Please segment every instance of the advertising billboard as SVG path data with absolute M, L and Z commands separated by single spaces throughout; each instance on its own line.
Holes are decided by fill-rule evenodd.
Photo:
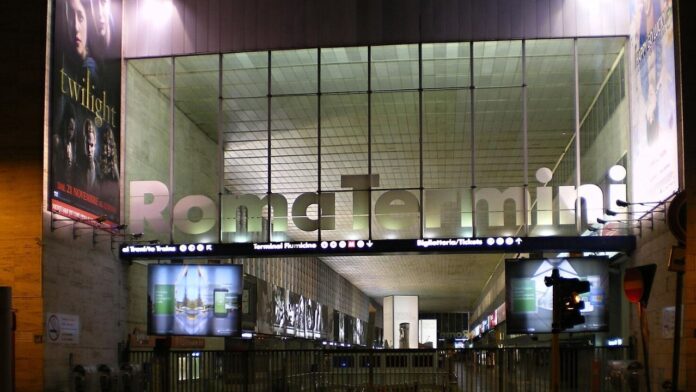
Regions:
M 585 318 L 585 323 L 568 330 L 568 332 L 588 332 L 603 331 L 608 328 L 608 301 L 609 283 L 607 259 L 601 258 L 558 258 L 556 259 L 521 259 L 507 260 L 505 265 L 506 295 L 506 301 L 505 305 L 507 329 L 507 334 L 544 333 L 550 333 L 552 329 L 553 287 L 547 287 L 544 281 L 545 277 L 550 276 L 553 269 L 558 268 L 562 278 L 576 278 L 590 282 L 590 292 L 581 295 L 586 307 L 580 312 Z
M 243 292 L 242 267 L 238 265 L 166 264 L 150 264 L 148 270 L 148 328 L 151 335 L 219 336 L 241 336 L 241 303 Z
M 51 94 L 49 207 L 54 212 L 90 224 L 112 226 L 119 222 L 120 212 L 120 168 L 119 153 L 121 145 L 120 122 L 121 37 L 121 1 L 105 0 L 57 0 L 55 4 L 51 80 Z
M 674 34 L 672 4 L 672 0 L 631 0 L 630 5 L 629 69 L 631 92 L 630 96 L 631 120 L 631 160 L 632 183 L 631 201 L 662 201 L 678 190 L 678 158 L 675 62 Z

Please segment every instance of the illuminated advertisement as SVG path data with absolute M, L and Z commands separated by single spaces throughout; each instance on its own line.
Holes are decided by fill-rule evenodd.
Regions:
M 608 268 L 606 259 L 596 258 L 561 258 L 559 259 L 525 259 L 507 260 L 505 265 L 506 285 L 506 315 L 507 333 L 550 333 L 552 328 L 553 294 L 553 287 L 547 287 L 544 281 L 545 277 L 550 276 L 553 269 L 558 268 L 562 278 L 576 278 L 590 282 L 590 292 L 581 294 L 586 307 L 580 312 L 585 318 L 585 323 L 566 330 L 571 332 L 592 331 L 605 331 L 608 327 Z
M 119 154 L 121 142 L 120 122 L 121 28 L 121 1 L 103 0 L 56 0 L 55 5 L 51 81 L 50 166 L 49 193 L 50 209 L 59 214 L 94 225 L 101 224 L 109 226 L 118 224 L 120 213 L 120 167 Z
M 437 348 L 437 319 L 420 319 L 419 322 L 419 346 L 426 348 Z
M 150 264 L 148 270 L 148 322 L 149 334 L 156 335 L 221 336 L 241 336 L 241 301 L 243 292 L 242 267 L 238 265 L 208 265 Z
M 391 296 L 383 298 L 384 326 L 384 337 L 390 348 L 403 349 L 412 349 L 418 347 L 419 330 L 418 327 L 418 296 Z
M 631 80 L 631 144 L 632 200 L 640 202 L 664 200 L 678 189 L 678 160 L 675 78 L 673 17 L 671 0 L 631 0 L 630 5 L 630 26 L 629 73 Z

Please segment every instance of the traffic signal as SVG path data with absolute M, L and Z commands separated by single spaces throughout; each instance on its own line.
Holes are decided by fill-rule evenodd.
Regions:
M 560 332 L 564 330 L 572 328 L 576 325 L 585 324 L 585 318 L 581 314 L 581 310 L 586 306 L 579 295 L 590 291 L 590 283 L 587 281 L 581 281 L 576 278 L 564 278 L 560 277 L 558 269 L 554 269 L 551 276 L 544 279 L 547 286 L 553 286 L 553 295 L 554 319 L 552 327 L 554 333 Z

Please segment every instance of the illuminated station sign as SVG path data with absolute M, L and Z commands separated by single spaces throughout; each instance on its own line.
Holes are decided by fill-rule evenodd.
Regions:
M 205 244 L 201 243 L 183 244 L 122 244 L 119 249 L 121 258 L 126 259 L 198 258 L 221 257 L 311 256 L 348 255 L 412 254 L 453 253 L 523 253 L 541 251 L 580 252 L 629 252 L 635 248 L 635 236 L 611 236 L 609 237 L 493 237 L 471 238 L 380 240 L 354 240 L 302 241 L 259 243 L 237 243 Z

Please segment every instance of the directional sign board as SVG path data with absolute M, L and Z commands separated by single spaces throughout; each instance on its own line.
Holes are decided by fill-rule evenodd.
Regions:
M 187 244 L 122 244 L 119 249 L 121 258 L 129 260 L 134 259 L 201 258 L 222 257 L 314 256 L 345 255 L 374 255 L 398 253 L 403 254 L 415 253 L 422 254 L 445 253 L 523 253 L 539 251 L 596 252 L 627 252 L 635 249 L 635 236 L 609 236 L 607 237 L 498 237 L 390 240 L 342 240 L 320 241 L 298 241 L 259 243 Z

